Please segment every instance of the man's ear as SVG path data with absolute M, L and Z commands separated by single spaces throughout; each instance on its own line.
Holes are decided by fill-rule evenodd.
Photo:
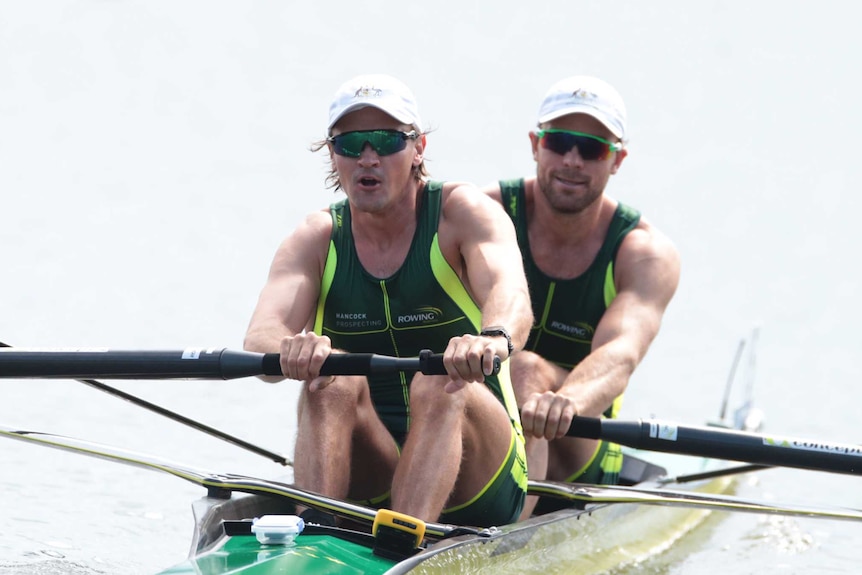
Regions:
M 615 153 L 617 154 L 612 165 L 610 172 L 612 174 L 616 174 L 620 167 L 624 159 L 628 156 L 628 152 L 625 148 Z
M 532 152 L 534 161 L 538 161 L 537 154 L 538 156 L 538 151 L 539 139 L 537 133 L 534 131 L 530 131 L 529 136 L 531 143 Z
M 426 135 L 422 134 L 416 141 L 413 162 L 414 167 L 418 167 L 424 159 L 424 150 L 426 146 Z

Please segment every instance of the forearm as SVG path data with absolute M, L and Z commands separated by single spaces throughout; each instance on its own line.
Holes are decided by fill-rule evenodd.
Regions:
M 271 305 L 268 297 L 262 297 L 256 310 L 251 319 L 243 341 L 243 350 L 261 353 L 281 353 L 284 338 L 295 336 L 304 330 L 300 327 L 304 324 L 289 312 L 283 310 L 275 305 Z M 271 383 L 280 382 L 283 378 L 278 377 L 260 376 L 262 380 Z
M 482 327 L 497 326 L 503 326 L 509 331 L 515 350 L 522 349 L 528 339 L 533 320 L 533 316 L 529 298 L 529 294 L 526 288 L 513 291 L 505 286 L 505 281 L 499 281 L 491 291 L 483 309 L 482 318 Z
M 572 398 L 581 415 L 598 416 L 610 407 L 614 400 L 625 391 L 633 373 L 642 360 L 659 331 L 666 300 L 660 297 L 645 298 L 631 292 L 620 292 L 602 318 L 593 336 L 592 350 L 589 355 L 572 370 L 563 385 L 564 394 Z
M 248 330 L 245 335 L 243 345 L 243 350 L 264 353 L 278 353 L 281 341 L 284 337 L 295 335 L 282 324 L 274 321 L 270 321 L 250 325 Z
M 256 307 L 248 324 L 243 346 L 245 350 L 266 353 L 275 353 L 279 351 L 282 341 L 285 337 L 294 336 L 313 327 L 313 316 L 315 307 L 317 283 L 302 276 L 273 277 L 262 290 Z
M 559 392 L 573 400 L 579 415 L 598 417 L 612 405 L 615 399 L 624 393 L 631 377 L 639 362 L 638 355 L 627 350 L 625 346 L 608 343 L 595 350 L 572 370 L 566 378 Z

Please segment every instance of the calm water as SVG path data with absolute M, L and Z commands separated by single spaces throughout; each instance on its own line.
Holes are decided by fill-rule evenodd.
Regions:
M 0 4 L 0 334 L 0 341 L 19 346 L 104 346 L 116 348 L 238 347 L 276 244 L 309 212 L 334 199 L 323 187 L 325 160 L 308 152 L 308 144 L 322 135 L 329 97 L 341 81 L 357 73 L 380 71 L 398 75 L 415 90 L 431 133 L 428 152 L 434 176 L 482 183 L 533 171 L 527 135 L 545 88 L 564 75 L 598 74 L 614 84 L 628 102 L 632 151 L 609 193 L 639 208 L 677 243 L 683 258 L 683 279 L 658 340 L 633 381 L 624 407 L 626 418 L 657 416 L 696 425 L 715 417 L 738 340 L 760 324 L 755 395 L 772 433 L 858 443 L 859 364 L 862 281 L 856 267 L 859 155 L 859 7 L 838 2 L 617 2 L 547 2 L 538 7 L 519 2 L 477 3 L 308 3 L 148 2 L 83 1 Z M 184 558 L 192 526 L 189 504 L 203 492 L 174 477 L 3 439 L 0 449 L 0 573 L 152 573 Z M 218 471 L 273 477 L 291 471 L 73 381 L 1 381 L 0 424 L 103 442 Z M 764 573 L 857 573 L 862 524 L 822 520 L 719 515 L 668 553 L 629 572 L 644 573 Z M 292 454 L 296 387 L 248 382 L 117 382 L 115 386 L 275 451 Z M 739 488 L 745 496 L 777 501 L 862 507 L 858 478 L 792 470 L 769 470 Z

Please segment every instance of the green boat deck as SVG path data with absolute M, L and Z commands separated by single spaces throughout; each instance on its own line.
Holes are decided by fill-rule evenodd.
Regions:
M 236 535 L 224 539 L 217 547 L 194 559 L 190 559 L 163 572 L 163 575 L 209 575 L 239 573 L 246 575 L 259 575 L 279 573 L 288 574 L 292 573 L 337 574 L 342 575 L 381 574 L 393 566 L 394 562 L 374 555 L 370 547 L 325 535 L 299 534 L 292 545 L 261 545 L 254 535 Z

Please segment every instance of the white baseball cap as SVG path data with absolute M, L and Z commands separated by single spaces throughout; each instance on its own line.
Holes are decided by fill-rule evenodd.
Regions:
M 597 119 L 615 135 L 622 140 L 626 141 L 626 109 L 622 98 L 614 88 L 598 78 L 587 76 L 574 76 L 562 80 L 553 85 L 546 94 L 539 110 L 538 124 L 542 124 L 566 115 L 577 113 L 587 114 Z
M 416 130 L 421 132 L 421 121 L 418 111 L 415 97 L 409 88 L 398 80 L 390 76 L 382 74 L 359 75 L 346 82 L 339 87 L 329 109 L 329 122 L 327 130 L 329 134 L 334 125 L 346 114 L 365 107 L 374 107 L 380 109 L 400 122 L 414 126 Z

